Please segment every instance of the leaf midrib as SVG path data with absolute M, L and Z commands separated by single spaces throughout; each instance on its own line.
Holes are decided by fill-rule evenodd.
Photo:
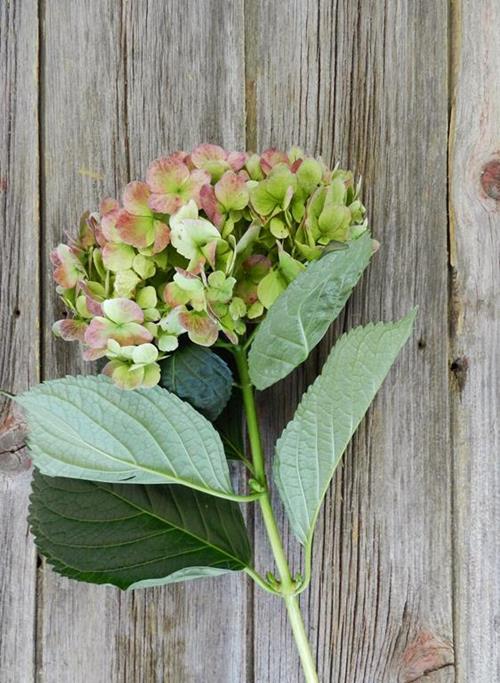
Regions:
M 158 441 L 150 431 L 138 420 L 121 407 L 116 405 L 109 399 L 104 397 L 107 402 L 117 408 L 131 419 L 136 421 L 150 434 L 173 471 L 173 476 L 168 476 L 165 473 L 138 463 L 135 457 L 128 447 L 120 441 L 110 432 L 103 426 L 98 423 L 94 418 L 90 416 L 79 406 L 68 399 L 52 395 L 52 398 L 56 398 L 60 401 L 65 401 L 77 410 L 89 420 L 97 425 L 113 439 L 118 441 L 130 454 L 134 462 L 129 464 L 134 468 L 149 474 L 152 474 L 171 482 L 173 481 L 208 494 L 212 494 L 218 490 L 196 484 L 187 479 L 178 476 L 170 462 L 166 457 Z M 109 459 L 123 466 L 125 461 L 97 447 L 81 438 L 74 428 L 63 422 L 58 416 L 57 421 L 64 425 L 64 429 L 70 432 L 74 435 L 73 439 L 84 446 Z M 69 466 L 84 470 L 101 472 L 100 471 L 80 465 L 76 465 L 70 462 L 65 462 Z M 54 434 L 49 427 L 50 421 L 44 424 L 43 429 L 55 438 Z M 48 458 L 56 462 L 61 462 L 60 458 L 58 459 L 44 451 L 42 451 Z M 58 433 L 57 438 L 63 441 L 69 441 Z M 231 494 L 231 491 L 220 489 L 218 493 L 226 493 Z M 213 471 L 213 465 L 209 456 L 207 459 L 210 463 Z M 33 421 L 38 422 L 36 416 Z M 198 467 L 193 468 L 198 471 Z M 102 398 L 101 394 L 97 395 Z

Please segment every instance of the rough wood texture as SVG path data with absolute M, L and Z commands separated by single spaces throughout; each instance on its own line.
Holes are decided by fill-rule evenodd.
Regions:
M 238 2 L 223 12 L 219 2 L 125 2 L 121 8 L 114 2 L 98 3 L 90 1 L 74 3 L 47 2 L 43 22 L 45 88 L 43 100 L 44 158 L 44 223 L 46 227 L 45 251 L 62 239 L 65 230 L 74 228 L 77 218 L 88 207 L 97 207 L 100 196 L 115 195 L 128 179 L 143 177 L 148 163 L 168 150 L 195 145 L 204 138 L 244 148 L 243 71 L 243 11 Z M 39 665 L 42 680 L 105 683 L 109 681 L 198 681 L 204 678 L 232 683 L 246 670 L 246 583 L 238 577 L 162 590 L 145 590 L 132 594 L 72 583 L 47 570 L 42 575 L 40 620 Z M 45 377 L 81 371 L 78 349 L 53 339 L 46 324 Z M 47 321 L 53 320 L 61 309 L 54 296 L 49 271 L 46 267 Z M 226 630 L 214 629 L 213 614 Z M 207 662 L 206 652 L 219 653 Z
M 38 30 L 36 2 L 28 1 L 18 6 L 8 3 L 0 3 L 0 333 L 0 388 L 14 392 L 22 391 L 39 380 L 38 315 L 39 311 L 38 261 L 39 247 L 38 183 Z M 36 582 L 36 556 L 26 520 L 30 478 L 30 463 L 23 446 L 24 437 L 20 416 L 11 403 L 0 396 L 0 679 L 5 683 L 33 680 L 34 673 Z
M 51 0 L 41 5 L 42 75 L 41 118 L 42 138 L 42 224 L 44 229 L 43 260 L 43 342 L 42 371 L 45 379 L 88 370 L 80 360 L 77 345 L 68 346 L 51 335 L 51 322 L 60 317 L 63 309 L 55 294 L 48 257 L 51 248 L 64 238 L 65 232 L 75 232 L 82 211 L 96 205 L 100 197 L 114 193 L 127 178 L 124 68 L 121 16 L 114 1 L 96 3 L 92 0 L 66 4 Z M 73 680 L 77 683 L 88 681 L 99 683 L 112 680 L 113 663 L 113 644 L 118 632 L 118 595 L 114 590 L 73 583 L 58 576 L 44 565 L 39 578 L 37 669 L 39 679 L 45 683 Z
M 302 601 L 309 614 L 309 628 L 322 680 L 349 683 L 372 681 L 411 681 L 433 670 L 435 682 L 452 680 L 452 651 L 450 466 L 447 399 L 446 149 L 447 145 L 447 44 L 435 38 L 447 32 L 447 2 L 374 2 L 367 13 L 365 2 L 297 2 L 277 4 L 263 1 L 250 13 L 257 39 L 247 52 L 247 79 L 254 80 L 256 140 L 258 148 L 295 141 L 346 167 L 354 166 L 365 179 L 365 195 L 375 236 L 383 245 L 337 330 L 371 320 L 396 318 L 418 303 L 420 310 L 415 333 L 360 430 L 336 480 L 316 536 L 313 585 Z M 256 595 L 256 623 L 268 623 L 275 634 L 272 650 L 265 646 L 266 634 L 260 632 L 256 658 L 256 680 L 301 681 L 301 675 L 282 611 L 266 596 Z M 275 387 L 264 402 L 279 406 L 267 420 L 268 451 L 294 407 L 294 402 L 321 367 L 331 342 L 331 338 L 287 384 Z M 273 35 L 287 36 L 277 44 Z M 276 647 L 283 655 L 274 657 Z
M 167 3 L 161 1 L 126 3 L 123 23 L 126 51 L 127 110 L 130 178 L 143 177 L 150 161 L 174 149 L 191 148 L 203 140 L 210 140 L 231 147 L 244 148 L 243 6 L 241 2 L 221 3 L 217 0 L 178 0 Z M 115 680 L 175 681 L 193 683 L 205 680 L 232 683 L 245 680 L 247 661 L 246 637 L 247 623 L 247 586 L 241 576 L 178 585 L 172 589 L 136 592 L 132 598 L 121 599 L 123 615 L 116 655 L 117 671 Z
M 165 151 L 207 140 L 244 148 L 257 148 L 296 143 L 363 174 L 372 227 L 383 247 L 332 334 L 301 370 L 265 395 L 275 407 L 265 420 L 268 453 L 305 387 L 318 373 L 334 338 L 343 329 L 367 320 L 395 318 L 419 303 L 418 328 L 360 430 L 337 475 L 317 529 L 313 584 L 302 600 L 323 683 L 491 683 L 500 678 L 498 632 L 500 589 L 498 430 L 499 277 L 500 173 L 499 9 L 496 0 L 414 0 L 286 0 L 280 4 L 266 0 L 99 0 L 6 0 L 0 3 L 0 330 L 0 387 L 17 391 L 46 378 L 84 370 L 76 348 L 53 339 L 49 326 L 61 311 L 51 284 L 48 253 L 67 230 L 74 230 L 80 213 L 144 172 L 149 161 Z M 25 520 L 29 475 L 19 419 L 2 399 L 0 418 L 0 676 L 1 683 L 213 683 L 298 683 L 302 678 L 282 606 L 240 576 L 127 594 L 66 581 L 42 564 L 39 570 Z M 256 562 L 262 571 L 273 568 L 258 519 Z M 302 558 L 293 537 L 286 541 L 297 572 Z M 452 104 L 452 146 L 448 151 L 448 106 Z M 447 251 L 447 200 L 450 191 L 449 262 Z
M 451 359 L 452 430 L 454 453 L 454 551 L 456 678 L 457 683 L 500 681 L 500 537 L 498 531 L 500 515 L 500 436 L 499 432 L 500 390 L 499 356 L 500 344 L 500 82 L 500 4 L 495 0 L 484 0 L 475 4 L 464 0 L 456 3 L 453 31 L 453 86 L 450 168 L 450 257 L 452 290 L 451 313 Z

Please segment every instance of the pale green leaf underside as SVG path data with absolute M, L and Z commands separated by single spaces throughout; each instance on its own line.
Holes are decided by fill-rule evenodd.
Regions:
M 249 353 L 249 371 L 252 382 L 257 389 L 265 389 L 286 376 L 296 367 L 307 359 L 310 352 L 319 342 L 344 306 L 358 280 L 369 262 L 372 252 L 372 239 L 366 233 L 343 250 L 328 253 L 318 260 L 312 262 L 289 286 L 273 304 L 259 327 Z
M 148 579 L 137 581 L 129 586 L 128 590 L 153 587 L 166 585 L 205 578 L 215 578 L 226 573 L 231 570 L 212 567 L 190 567 L 188 568 L 179 570 L 164 578 L 158 579 Z
M 410 333 L 416 312 L 412 312 L 398 322 L 373 324 L 357 328 L 340 338 L 327 359 L 321 374 L 305 393 L 292 421 L 286 427 L 276 445 L 276 456 L 274 464 L 274 477 L 293 530 L 300 542 L 305 545 L 311 541 L 315 523 L 323 499 L 341 456 Z
M 114 585 L 123 589 L 162 585 L 244 569 L 251 560 L 250 545 L 240 510 L 237 504 L 178 485 L 125 485 L 46 476 L 35 470 L 33 479 L 29 521 L 38 549 L 57 572 L 76 580 Z
M 119 390 L 108 378 L 79 376 L 44 382 L 16 398 L 26 411 L 29 429 L 27 441 L 35 464 L 44 474 L 97 481 L 145 484 L 178 483 L 203 491 L 224 495 L 233 495 L 227 462 L 220 437 L 208 420 L 188 404 L 161 387 L 134 391 Z

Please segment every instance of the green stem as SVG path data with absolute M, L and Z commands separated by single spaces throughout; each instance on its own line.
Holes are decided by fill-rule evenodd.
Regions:
M 249 440 L 256 480 L 263 486 L 264 492 L 259 499 L 259 503 L 263 519 L 280 578 L 280 588 L 279 593 L 284 599 L 305 676 L 306 683 L 318 683 L 318 677 L 300 609 L 298 598 L 295 594 L 297 587 L 291 573 L 283 546 L 279 530 L 272 507 L 268 489 L 264 454 L 262 446 L 253 388 L 250 379 L 245 348 L 235 347 L 233 351 L 239 372 Z

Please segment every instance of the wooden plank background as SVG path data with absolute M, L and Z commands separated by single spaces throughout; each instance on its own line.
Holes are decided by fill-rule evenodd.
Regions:
M 492 683 L 500 679 L 499 629 L 500 617 L 500 487 L 498 417 L 499 390 L 500 78 L 500 5 L 495 0 L 269 0 L 0 0 L 0 387 L 17 392 L 43 379 L 85 370 L 75 348 L 52 339 L 49 327 L 60 309 L 51 286 L 48 253 L 86 208 L 143 173 L 149 161 L 167 151 L 208 140 L 240 149 L 296 144 L 361 173 L 374 234 L 384 245 L 340 320 L 307 364 L 266 394 L 265 437 L 268 453 L 307 384 L 315 377 L 335 337 L 345 328 L 368 320 L 393 318 L 419 304 L 417 330 L 378 397 L 337 474 L 317 530 L 314 582 L 302 600 L 323 683 Z M 30 476 L 20 416 L 2 400 L 0 418 L 0 682 L 11 683 L 300 683 L 301 673 L 282 607 L 240 576 L 131 593 L 74 583 L 59 577 L 37 559 L 25 520 Z M 257 542 L 256 563 L 263 571 L 271 566 L 265 543 Z M 302 557 L 290 535 L 286 544 L 297 571 Z M 247 518 L 257 539 L 263 538 L 260 520 Z

